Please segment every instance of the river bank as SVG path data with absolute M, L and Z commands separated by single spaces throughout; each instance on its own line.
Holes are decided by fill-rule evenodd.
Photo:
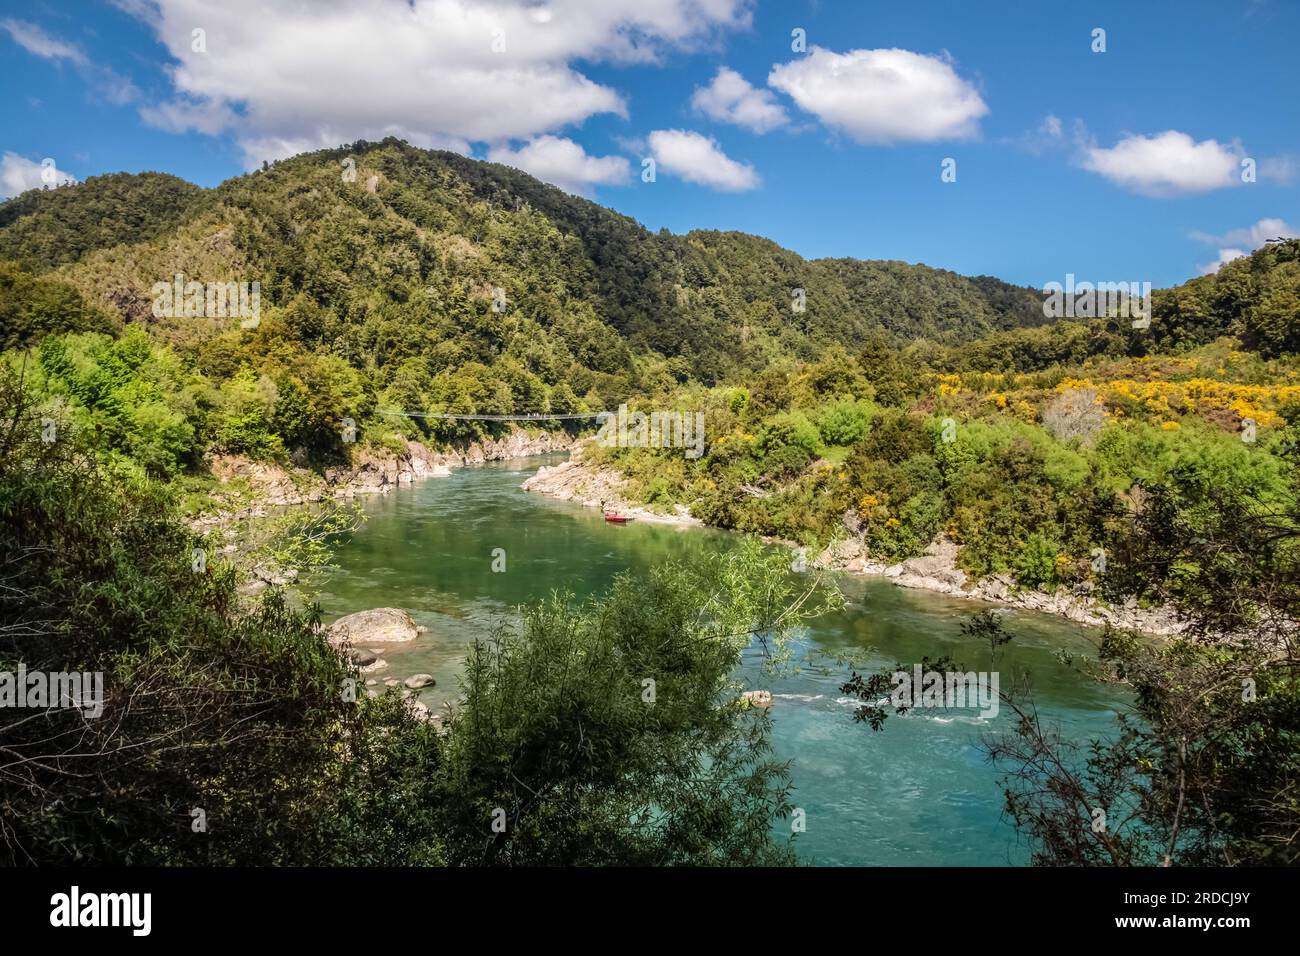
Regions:
M 533 432 L 520 428 L 499 439 L 488 438 L 440 451 L 409 439 L 401 453 L 370 447 L 355 449 L 351 463 L 327 467 L 319 472 L 273 462 L 257 461 L 241 455 L 211 454 L 205 458 L 205 469 L 219 484 L 207 494 L 213 506 L 191 520 L 192 529 L 202 533 L 250 518 L 267 517 L 268 510 L 387 494 L 399 487 L 425 479 L 448 477 L 453 469 L 484 463 L 523 458 L 572 449 L 575 440 L 565 432 Z
M 1052 592 L 1019 587 L 1010 575 L 998 575 L 978 580 L 971 579 L 957 564 L 958 545 L 942 536 L 934 540 L 923 555 L 891 564 L 872 559 L 860 539 L 848 538 L 835 542 L 815 556 L 803 555 L 805 562 L 814 567 L 859 576 L 882 578 L 900 587 L 931 591 L 955 597 L 1050 614 L 1080 624 L 1099 627 L 1108 626 L 1158 636 L 1176 636 L 1184 628 L 1170 608 L 1144 608 L 1131 603 L 1114 608 L 1095 600 L 1090 588 L 1058 589 Z M 685 505 L 676 505 L 673 513 L 656 512 L 629 502 L 625 496 L 626 482 L 618 472 L 582 459 L 585 442 L 576 442 L 570 449 L 571 460 L 541 469 L 521 485 L 524 490 L 593 507 L 605 507 L 648 521 L 687 526 L 702 526 Z M 802 553 L 796 543 L 769 538 Z
M 571 457 L 569 461 L 552 466 L 544 466 L 522 484 L 523 489 L 588 507 L 605 509 L 639 520 L 656 523 L 696 527 L 702 526 L 703 522 L 692 516 L 685 505 L 677 505 L 672 513 L 657 512 L 633 503 L 625 496 L 625 480 L 614 471 L 596 467 L 586 462 Z M 580 455 L 585 443 L 575 443 L 570 455 Z

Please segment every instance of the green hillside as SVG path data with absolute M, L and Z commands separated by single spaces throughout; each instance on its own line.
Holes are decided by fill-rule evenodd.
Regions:
M 222 184 L 202 200 L 198 188 L 156 175 L 98 177 L 81 186 L 25 195 L 0 207 L 0 258 L 13 258 L 33 272 L 54 266 L 93 302 L 104 302 L 128 321 L 149 321 L 150 287 L 180 272 L 199 281 L 260 280 L 264 307 L 311 306 L 316 316 L 294 323 L 304 345 L 339 353 L 358 366 L 372 363 L 386 381 L 408 357 L 423 356 L 430 373 L 513 354 L 550 383 L 585 370 L 575 387 L 591 387 L 602 373 L 633 377 L 632 356 L 650 351 L 682 359 L 693 374 L 710 382 L 737 368 L 759 369 L 778 354 L 811 358 L 829 341 L 855 346 L 868 331 L 883 329 L 904 338 L 955 342 L 1042 321 L 1034 291 L 899 262 L 808 261 L 762 238 L 736 233 L 653 234 L 632 220 L 512 169 L 391 141 L 303 155 Z M 211 330 L 163 329 L 173 341 L 195 343 Z M 493 287 L 505 289 L 509 309 L 503 319 L 489 310 Z M 356 179 L 345 183 L 341 163 L 350 155 L 356 162 Z M 805 289 L 806 311 L 791 311 L 793 289 Z M 378 176 L 373 195 L 365 184 Z
M 26 194 L 0 207 L 0 292 L 0 339 L 8 347 L 36 345 L 47 332 L 100 332 L 102 336 L 44 342 L 39 370 L 52 392 L 84 396 L 89 408 L 113 391 L 112 381 L 149 379 L 148 400 L 115 400 L 120 448 L 149 448 L 150 467 L 168 474 L 209 447 L 266 456 L 301 450 L 314 461 L 340 456 L 339 419 L 355 418 L 363 441 L 386 442 L 399 436 L 439 441 L 480 435 L 485 426 L 396 419 L 382 412 L 493 414 L 597 411 L 633 397 L 665 393 L 681 385 L 760 381 L 782 362 L 823 363 L 850 355 L 881 390 L 919 395 L 930 372 L 1028 372 L 1103 357 L 1196 348 L 1228 334 L 1265 356 L 1293 350 L 1298 308 L 1296 244 L 1274 244 L 1212 275 L 1157 294 L 1153 327 L 1141 333 L 1116 320 L 1046 324 L 1035 290 L 896 261 L 808 260 L 763 238 L 736 232 L 652 233 L 631 219 L 509 168 L 389 140 L 297 156 L 204 191 L 162 174 L 104 176 L 75 187 Z M 181 273 L 186 281 L 259 283 L 261 308 L 255 329 L 234 318 L 155 314 L 153 287 Z M 129 424 L 151 408 L 147 424 Z
M 42 190 L 31 190 L 0 205 L 0 259 L 14 259 L 31 271 L 42 272 L 79 259 L 94 250 L 151 239 L 173 229 L 201 200 L 205 190 L 169 174 L 148 172 L 139 174 L 118 173 L 89 178 L 83 183 Z

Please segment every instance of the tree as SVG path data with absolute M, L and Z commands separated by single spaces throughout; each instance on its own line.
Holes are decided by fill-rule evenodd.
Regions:
M 786 639 L 798 623 L 832 605 L 835 596 L 816 581 L 806 588 L 789 574 L 787 556 L 768 554 L 753 540 L 700 566 L 662 566 L 645 577 L 622 574 L 602 598 L 583 604 L 564 594 L 527 611 L 522 622 L 474 644 L 465 665 L 464 703 L 449 722 L 443 802 L 450 860 L 465 865 L 641 865 L 764 864 L 791 862 L 792 848 L 772 835 L 772 822 L 790 812 L 788 767 L 771 755 L 768 712 L 747 707 L 734 673 L 742 649 L 758 636 L 776 666 L 787 657 Z

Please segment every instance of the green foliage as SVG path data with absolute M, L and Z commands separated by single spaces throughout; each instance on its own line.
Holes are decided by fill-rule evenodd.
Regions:
M 201 323 L 155 318 L 150 313 L 151 288 L 179 272 L 199 281 L 258 280 L 265 310 L 279 312 L 296 347 L 331 352 L 376 377 L 379 390 L 412 358 L 426 366 L 415 384 L 424 389 L 430 376 L 476 363 L 492 368 L 512 358 L 521 368 L 501 370 L 512 391 L 511 412 L 544 411 L 548 391 L 564 381 L 578 395 L 597 387 L 606 403 L 690 377 L 712 384 L 730 372 L 763 369 L 780 354 L 823 359 L 814 389 L 864 398 L 873 390 L 853 354 L 870 334 L 885 331 L 913 340 L 962 341 L 983 333 L 1042 322 L 1034 291 L 899 262 L 807 261 L 761 238 L 735 233 L 652 234 L 633 221 L 510 169 L 443 152 L 423 151 L 392 139 L 295 157 L 205 191 L 157 174 L 105 176 L 50 192 L 29 193 L 0 206 L 0 252 L 40 271 L 57 268 L 90 303 L 103 303 L 127 321 L 152 322 L 155 335 L 186 352 L 209 352 L 213 329 Z M 791 289 L 805 288 L 809 308 L 790 322 Z M 356 161 L 357 181 L 344 183 L 338 171 L 345 156 Z M 493 312 L 492 289 L 504 290 L 506 309 Z M 372 174 L 380 183 L 374 195 L 363 187 Z
M 10 355 L 9 368 L 23 369 L 31 378 L 31 386 L 49 411 L 66 410 L 69 427 L 79 432 L 100 451 L 128 467 L 139 468 L 151 476 L 169 478 L 195 463 L 200 450 L 196 424 L 200 414 L 198 396 L 202 382 L 185 371 L 170 353 L 154 350 L 143 332 L 137 328 L 116 341 L 101 333 L 45 337 L 31 362 L 27 356 Z
M 1059 544 L 1041 532 L 1035 531 L 1029 534 L 1014 561 L 1013 566 L 1020 584 L 1033 588 L 1044 588 L 1057 584 L 1056 561 L 1061 551 Z
M 201 201 L 204 189 L 167 174 L 149 172 L 138 174 L 121 173 L 92 177 L 82 183 L 26 192 L 0 204 L 0 259 L 15 259 L 33 272 L 44 272 L 77 260 L 93 250 L 148 240 L 171 230 Z
M 315 610 L 297 611 L 276 588 L 250 605 L 236 598 L 236 570 L 215 561 L 195 570 L 191 551 L 202 542 L 183 529 L 165 487 L 146 478 L 106 471 L 61 421 L 58 441 L 42 442 L 40 419 L 13 373 L 0 378 L 0 416 L 11 425 L 0 433 L 0 549 L 27 557 L 0 572 L 0 670 L 100 671 L 106 680 L 102 716 L 59 708 L 5 719 L 4 863 L 122 865 L 761 864 L 793 862 L 791 846 L 774 838 L 772 823 L 790 810 L 788 770 L 770 751 L 768 714 L 744 705 L 734 674 L 742 648 L 759 641 L 773 669 L 790 660 L 789 637 L 808 617 L 838 605 L 838 593 L 788 573 L 788 558 L 753 542 L 690 567 L 664 566 L 641 578 L 622 576 L 604 597 L 582 605 L 562 596 L 526 610 L 520 622 L 470 649 L 464 698 L 442 738 L 434 724 L 415 718 L 395 693 L 369 700 L 347 659 L 323 640 Z M 340 530 L 338 519 L 304 516 L 305 550 L 271 552 L 280 564 L 319 555 L 321 539 Z M 506 813 L 503 833 L 491 828 L 497 807 Z
M 790 575 L 785 554 L 766 554 L 753 541 L 699 566 L 661 566 L 645 577 L 621 575 L 603 597 L 583 605 L 563 594 L 529 610 L 518 627 L 505 627 L 490 640 L 475 642 L 465 667 L 463 705 L 449 724 L 444 802 L 450 860 L 465 865 L 748 865 L 792 862 L 792 848 L 772 835 L 772 821 L 790 812 L 788 767 L 771 756 L 767 711 L 745 708 L 734 674 L 741 650 L 758 635 L 774 661 L 786 659 L 786 639 L 802 620 L 832 604 L 835 597 Z
M 23 270 L 16 263 L 0 261 L 0 351 L 32 345 L 46 334 L 71 331 L 113 331 L 114 325 L 106 311 L 89 306 L 78 291 L 66 283 L 46 277 L 38 277 Z
M 816 425 L 822 441 L 827 445 L 842 446 L 852 445 L 864 437 L 867 433 L 875 414 L 875 409 L 871 404 L 858 400 L 846 399 L 832 402 L 821 411 L 816 420 Z
M 1009 328 L 949 350 L 941 364 L 948 369 L 1027 372 L 1081 364 L 1090 359 L 1105 356 L 1135 356 L 1183 351 L 1234 335 L 1246 349 L 1270 358 L 1300 350 L 1300 239 L 1269 243 L 1249 255 L 1226 264 L 1213 274 L 1199 277 L 1177 287 L 1153 291 L 1149 329 L 1133 329 L 1129 319 L 1101 318 L 1089 321 L 1064 321 L 1036 327 Z
M 1190 469 L 1145 486 L 1138 506 L 1108 513 L 1106 543 L 1111 557 L 1103 586 L 1112 600 L 1137 599 L 1174 607 L 1187 628 L 1178 638 L 1154 643 L 1125 632 L 1107 631 L 1096 663 L 1108 678 L 1124 680 L 1134 689 L 1132 712 L 1120 715 L 1117 735 L 1084 749 L 1038 732 L 1030 723 L 994 745 L 993 756 L 1008 768 L 1008 811 L 1033 841 L 1035 861 L 1051 865 L 1295 865 L 1298 859 L 1294 836 L 1300 823 L 1300 676 L 1294 634 L 1300 602 L 1296 570 L 1300 538 L 1294 499 L 1284 508 L 1262 502 L 1242 486 L 1223 486 Z M 1098 835 L 1079 808 L 1103 806 L 1111 820 L 1124 822 Z M 1022 715 L 1026 704 L 1012 702 Z
M 196 573 L 191 554 L 200 541 L 184 530 L 164 489 L 154 482 L 100 467 L 63 420 L 55 442 L 41 441 L 42 423 L 14 375 L 4 368 L 0 380 L 0 554 L 24 556 L 0 568 L 0 671 L 102 672 L 102 713 L 85 716 L 79 709 L 3 710 L 0 804 L 6 834 L 0 859 L 11 864 L 268 865 L 435 862 L 443 858 L 437 835 L 428 827 L 429 790 L 439 762 L 434 729 L 399 712 L 396 700 L 348 702 L 342 690 L 359 675 L 322 639 L 315 614 L 293 610 L 278 590 L 247 609 L 236 598 L 234 573 L 214 561 Z M 198 832 L 194 808 L 202 809 L 207 832 Z

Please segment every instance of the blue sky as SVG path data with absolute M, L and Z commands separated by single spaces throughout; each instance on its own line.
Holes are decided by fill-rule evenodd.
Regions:
M 657 227 L 736 229 L 765 235 L 804 255 L 901 259 L 1038 286 L 1073 273 L 1081 279 L 1174 284 L 1300 225 L 1300 2 L 1296 0 L 1189 0 L 1141 3 L 699 0 L 323 0 L 309 4 L 255 0 L 96 0 L 74 3 L 0 1 L 0 196 L 39 185 L 42 159 L 75 179 L 111 171 L 163 170 L 209 187 L 267 158 L 387 134 L 506 161 Z M 955 182 L 941 180 L 944 159 L 955 160 Z M 655 159 L 654 182 L 642 181 L 644 159 Z M 1096 28 L 1105 30 L 1105 52 L 1094 52 Z M 1242 182 L 1243 161 L 1254 168 L 1254 182 Z

